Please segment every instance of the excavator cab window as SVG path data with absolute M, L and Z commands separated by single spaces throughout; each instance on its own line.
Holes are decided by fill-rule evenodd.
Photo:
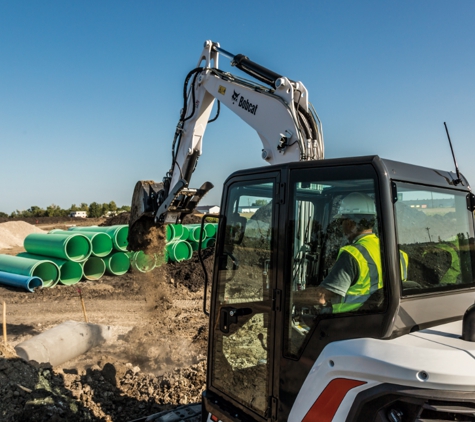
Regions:
M 261 180 L 246 180 L 231 184 L 227 192 L 223 213 L 225 224 L 223 242 L 218 250 L 219 262 L 215 288 L 216 313 L 212 333 L 211 385 L 235 400 L 244 404 L 263 417 L 266 413 L 268 408 L 268 400 L 271 384 L 273 320 L 272 295 L 275 284 L 275 208 L 273 199 L 276 193 L 275 179 Z
M 469 287 L 473 287 L 475 281 L 474 276 L 474 242 L 473 217 L 467 207 L 466 192 L 422 186 L 416 184 L 396 182 L 397 198 L 394 206 L 396 219 L 399 249 L 401 260 L 401 272 L 402 292 L 403 296 Z
M 350 166 L 327 169 L 293 170 L 291 177 L 291 214 L 292 236 L 291 253 L 291 281 L 288 294 L 287 326 L 288 330 L 287 352 L 292 356 L 298 355 L 304 344 L 308 334 L 320 318 L 342 317 L 347 314 L 374 312 L 380 311 L 384 307 L 383 280 L 383 270 L 379 240 L 379 227 L 380 221 L 377 203 L 377 181 L 373 169 L 369 166 Z M 324 304 L 317 301 L 315 294 L 321 286 L 332 292 L 331 299 Z M 344 219 L 354 221 L 354 230 L 359 232 L 357 237 L 352 237 L 345 227 Z M 345 205 L 346 197 L 351 199 L 356 196 L 357 200 L 362 197 L 363 204 L 357 202 Z M 359 244 L 364 236 L 370 236 L 365 248 Z M 368 264 L 362 263 L 363 260 L 370 260 Z

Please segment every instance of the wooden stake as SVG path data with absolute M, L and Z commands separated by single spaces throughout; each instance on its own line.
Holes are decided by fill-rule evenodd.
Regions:
M 4 344 L 7 345 L 7 334 L 6 317 L 6 304 L 4 300 L 3 302 L 3 332 Z
M 81 290 L 78 287 L 78 290 L 80 297 L 82 308 L 86 324 L 87 322 L 88 324 L 88 319 L 86 311 L 85 304 L 84 300 L 82 296 Z

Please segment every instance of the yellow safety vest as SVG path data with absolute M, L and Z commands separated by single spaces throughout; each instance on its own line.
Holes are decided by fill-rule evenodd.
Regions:
M 442 277 L 439 284 L 456 284 L 459 276 L 461 273 L 460 263 L 460 259 L 457 250 L 457 245 L 450 243 L 449 244 L 443 243 L 439 243 L 434 245 L 434 247 L 445 251 L 449 253 L 451 257 L 451 264 L 447 271 Z M 423 255 L 425 255 L 427 251 L 425 251 Z
M 409 258 L 407 253 L 401 250 L 399 251 L 400 257 L 400 264 L 401 274 L 401 278 L 403 282 L 407 281 L 408 268 Z
M 341 303 L 332 305 L 333 313 L 339 313 L 352 311 L 361 307 L 368 299 L 372 294 L 383 287 L 383 282 L 382 269 L 379 238 L 374 234 L 370 234 L 358 239 L 354 244 L 345 246 L 340 248 L 339 255 L 344 251 L 351 254 L 357 260 L 359 271 L 359 278 L 348 290 Z

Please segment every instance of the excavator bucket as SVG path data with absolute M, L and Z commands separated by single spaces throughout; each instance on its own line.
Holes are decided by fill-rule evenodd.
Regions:
M 149 218 L 153 219 L 158 208 L 158 204 L 157 201 L 163 188 L 163 183 L 151 181 L 138 181 L 135 186 L 132 199 L 129 223 L 129 226 L 133 226 L 140 218 Z
M 198 189 L 192 189 L 185 187 L 185 183 L 181 181 L 175 185 L 174 189 L 166 195 L 163 183 L 157 183 L 153 181 L 138 181 L 135 187 L 132 200 L 129 222 L 128 249 L 133 251 L 146 249 L 153 240 L 153 236 L 158 235 L 162 235 L 155 230 L 163 228 L 164 225 L 170 223 L 181 223 L 185 216 L 192 213 L 202 198 L 213 186 L 210 182 L 206 182 Z

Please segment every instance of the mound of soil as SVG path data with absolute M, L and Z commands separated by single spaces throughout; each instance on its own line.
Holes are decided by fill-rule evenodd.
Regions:
M 37 227 L 23 221 L 7 221 L 9 222 L 0 223 L 0 249 L 10 249 L 16 247 L 23 246 L 23 243 L 26 236 L 33 233 L 45 233 L 45 231 Z
M 106 218 L 106 220 L 99 225 L 102 226 L 123 225 L 129 224 L 130 214 L 129 212 L 124 212 L 117 214 L 117 215 Z
M 183 368 L 178 368 L 164 375 L 158 376 L 143 373 L 140 368 L 129 363 L 124 364 L 108 362 L 107 358 L 79 373 L 73 369 L 57 370 L 46 364 L 39 365 L 33 362 L 28 363 L 12 355 L 12 351 L 0 345 L 0 411 L 1 421 L 129 421 L 138 417 L 155 413 L 165 409 L 175 407 L 176 403 L 199 402 L 205 383 L 205 361 Z

